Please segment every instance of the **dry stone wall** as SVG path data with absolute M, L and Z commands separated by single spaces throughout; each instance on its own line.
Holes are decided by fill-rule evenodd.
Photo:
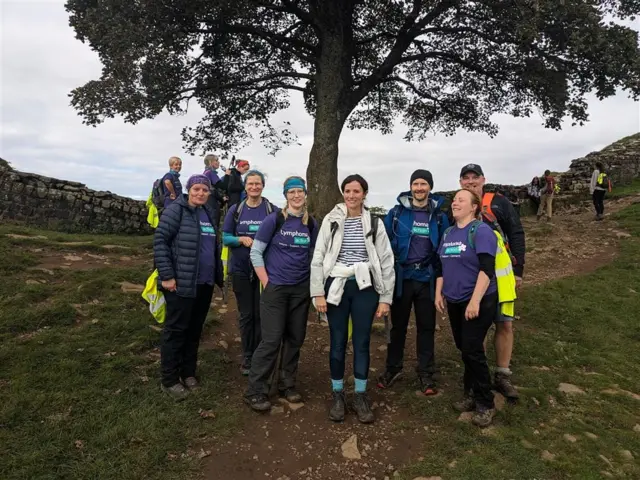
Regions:
M 71 232 L 111 233 L 116 234 L 150 234 L 151 230 L 146 221 L 147 211 L 145 202 L 119 196 L 109 192 L 91 190 L 81 183 L 67 181 L 14 170 L 6 161 L 0 159 L 0 220 L 14 220 L 40 227 Z

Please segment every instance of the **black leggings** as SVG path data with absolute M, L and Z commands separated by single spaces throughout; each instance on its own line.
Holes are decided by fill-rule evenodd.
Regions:
M 604 211 L 604 200 L 606 192 L 607 191 L 603 190 L 596 189 L 593 193 L 593 202 L 595 207 L 596 213 L 596 214 L 601 215 L 603 215 Z
M 494 408 L 493 394 L 491 390 L 491 379 L 484 348 L 484 339 L 496 316 L 498 295 L 494 293 L 484 297 L 481 302 L 478 318 L 470 320 L 465 320 L 465 312 L 469 301 L 458 303 L 447 302 L 448 312 L 453 335 L 456 346 L 461 352 L 464 365 L 464 377 L 463 377 L 465 393 L 472 393 L 477 404 L 487 408 Z

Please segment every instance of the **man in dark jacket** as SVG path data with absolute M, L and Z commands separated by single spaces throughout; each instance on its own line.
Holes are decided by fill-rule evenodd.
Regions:
M 166 301 L 166 313 L 163 327 L 161 353 L 162 390 L 177 400 L 183 400 L 189 392 L 199 386 L 196 374 L 198 348 L 204 322 L 210 307 L 215 283 L 221 287 L 223 283 L 223 273 L 221 257 L 220 236 L 217 231 L 215 215 L 207 204 L 211 186 L 209 180 L 203 175 L 193 175 L 185 185 L 188 193 L 179 197 L 164 210 L 154 236 L 154 260 L 158 271 L 160 287 Z
M 225 172 L 225 176 L 221 183 L 222 183 L 222 188 L 226 191 L 228 198 L 228 207 L 229 207 L 240 202 L 242 198 L 242 194 L 244 190 L 244 183 L 242 177 L 250 168 L 250 163 L 246 160 L 237 160 L 235 167 L 228 168 Z
M 435 266 L 438 259 L 436 252 L 442 235 L 449 225 L 447 217 L 440 209 L 444 201 L 442 197 L 431 194 L 433 183 L 432 174 L 426 170 L 415 170 L 410 179 L 410 191 L 401 193 L 398 197 L 398 203 L 387 215 L 384 222 L 395 258 L 396 286 L 391 312 L 392 325 L 388 347 L 385 372 L 379 377 L 378 388 L 388 388 L 402 376 L 404 351 L 409 320 L 412 308 L 415 315 L 417 331 L 417 343 L 416 347 L 418 360 L 417 371 L 423 395 L 433 395 L 437 393 L 433 376 L 435 372 L 434 347 L 434 339 L 436 323 L 436 310 L 434 302 Z
M 495 230 L 501 233 L 511 253 L 517 289 L 521 287 L 525 260 L 525 235 L 520 219 L 509 200 L 505 197 L 499 194 L 484 192 L 485 178 L 482 168 L 475 164 L 468 164 L 461 169 L 460 176 L 460 187 L 471 190 L 482 199 L 483 207 L 483 221 Z M 518 398 L 518 393 L 511 381 L 510 363 L 513 349 L 513 323 L 514 318 L 497 314 L 495 323 L 496 327 L 494 342 L 496 354 L 495 388 L 506 397 L 514 400 Z

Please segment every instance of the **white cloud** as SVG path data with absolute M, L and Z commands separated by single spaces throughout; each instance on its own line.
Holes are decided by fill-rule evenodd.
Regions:
M 183 159 L 185 176 L 202 170 L 202 159 L 183 154 L 180 132 L 183 126 L 196 124 L 201 115 L 197 108 L 182 117 L 162 116 L 133 126 L 114 118 L 97 128 L 86 127 L 69 104 L 68 92 L 89 80 L 98 78 L 101 66 L 96 54 L 74 37 L 62 0 L 0 0 L 1 15 L 0 86 L 1 129 L 0 154 L 18 169 L 86 183 L 89 187 L 145 199 L 154 180 L 165 172 L 169 156 L 178 155 Z M 591 120 L 585 127 L 566 127 L 561 133 L 544 129 L 540 118 L 516 119 L 505 116 L 499 118 L 500 132 L 494 140 L 485 135 L 462 132 L 452 137 L 438 135 L 419 143 L 405 143 L 401 128 L 393 135 L 384 136 L 374 131 L 345 131 L 340 140 L 339 177 L 358 172 L 369 180 L 371 191 L 369 196 L 370 204 L 392 206 L 398 192 L 407 188 L 409 175 L 415 168 L 427 168 L 433 172 L 437 189 L 453 189 L 456 185 L 460 167 L 471 161 L 482 164 L 490 182 L 523 184 L 544 169 L 565 170 L 573 159 L 599 149 L 620 138 L 640 130 L 640 106 L 621 94 L 601 102 L 589 99 Z M 303 109 L 300 97 L 293 95 L 291 108 L 277 115 L 295 125 L 301 145 L 287 148 L 273 158 L 257 143 L 237 153 L 238 157 L 248 159 L 267 174 L 266 195 L 278 203 L 281 199 L 280 186 L 285 177 L 292 174 L 305 175 L 312 142 L 313 121 Z

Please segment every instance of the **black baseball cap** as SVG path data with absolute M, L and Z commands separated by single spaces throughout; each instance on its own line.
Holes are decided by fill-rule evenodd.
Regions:
M 471 172 L 475 173 L 480 176 L 484 176 L 483 170 L 482 169 L 479 165 L 471 163 L 466 165 L 461 169 L 460 175 L 461 179 L 466 173 Z

